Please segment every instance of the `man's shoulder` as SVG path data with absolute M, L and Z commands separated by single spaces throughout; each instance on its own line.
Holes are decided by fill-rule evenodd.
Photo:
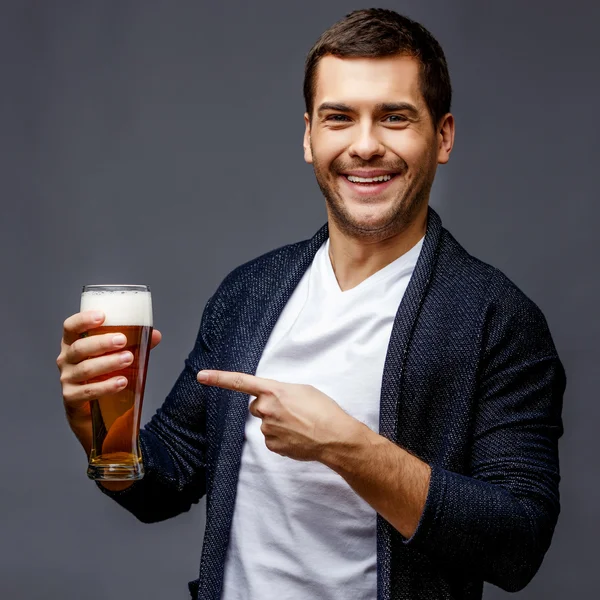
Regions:
M 484 311 L 499 310 L 506 314 L 525 313 L 536 318 L 544 319 L 541 311 L 535 302 L 514 282 L 500 269 L 470 254 L 447 230 L 443 229 L 441 237 L 438 257 L 435 273 L 435 285 L 446 290 L 463 304 L 472 306 L 479 305 Z
M 233 277 L 241 277 L 251 275 L 257 275 L 276 274 L 283 271 L 290 265 L 296 262 L 306 251 L 310 243 L 312 238 L 292 243 L 276 248 L 254 258 L 239 266 L 229 274 Z
M 207 344 L 206 339 L 216 340 L 233 323 L 240 317 L 251 320 L 261 313 L 263 307 L 269 305 L 274 295 L 284 288 L 290 287 L 289 282 L 299 278 L 304 268 L 310 261 L 315 252 L 315 248 L 323 243 L 321 238 L 326 237 L 326 228 L 321 228 L 317 234 L 309 239 L 279 247 L 242 264 L 231 271 L 223 280 L 209 300 L 204 310 L 200 330 Z
M 298 269 L 303 270 L 311 261 L 318 248 L 327 239 L 327 226 L 325 225 L 318 230 L 311 238 L 282 246 L 265 253 L 242 264 L 234 269 L 225 277 L 216 294 L 220 296 L 233 296 L 246 293 L 251 289 L 256 294 L 257 286 L 266 290 L 271 290 L 289 277 L 290 273 Z
M 304 240 L 282 246 L 258 256 L 242 264 L 231 271 L 225 278 L 224 283 L 231 285 L 240 285 L 244 286 L 260 279 L 269 278 L 277 278 L 285 274 L 299 259 L 305 252 L 310 240 Z

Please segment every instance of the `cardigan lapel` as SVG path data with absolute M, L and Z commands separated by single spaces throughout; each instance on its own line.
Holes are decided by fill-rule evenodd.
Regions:
M 395 442 L 398 440 L 398 409 L 401 398 L 401 392 L 405 361 L 413 331 L 436 265 L 442 229 L 441 220 L 433 209 L 429 207 L 427 230 L 422 249 L 407 289 L 396 314 L 391 334 L 384 366 L 380 404 L 379 434 Z M 377 516 L 377 532 L 378 600 L 389 600 L 391 592 L 391 570 L 392 526 L 378 514 Z
M 325 224 L 304 246 L 290 253 L 278 267 L 277 271 L 259 273 L 260 285 L 263 290 L 260 299 L 256 301 L 250 310 L 247 318 L 242 319 L 232 337 L 241 341 L 245 351 L 239 351 L 240 344 L 229 353 L 227 362 L 232 370 L 254 375 L 269 337 L 280 315 L 294 290 L 311 263 L 318 249 L 328 237 L 328 228 Z M 245 425 L 248 409 L 247 394 L 222 389 L 224 401 L 227 405 L 221 448 L 229 449 L 227 470 L 234 467 L 237 475 L 244 439 Z

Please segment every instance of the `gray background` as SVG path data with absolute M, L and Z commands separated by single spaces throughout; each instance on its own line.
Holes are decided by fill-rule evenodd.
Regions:
M 155 321 L 165 340 L 152 354 L 144 415 L 146 421 L 168 392 L 191 348 L 205 301 L 231 268 L 272 248 L 311 236 L 325 220 L 324 201 L 302 156 L 303 110 L 301 87 L 304 56 L 321 31 L 348 12 L 365 5 L 346 1 L 98 2 L 3 1 L 0 5 L 0 150 L 1 198 L 0 243 L 2 344 L 1 463 L 0 597 L 10 600 L 46 598 L 99 600 L 187 598 L 187 581 L 196 577 L 203 533 L 204 505 L 160 525 L 144 525 L 99 493 L 85 475 L 86 459 L 64 420 L 56 365 L 62 321 L 77 309 L 81 284 L 107 281 L 149 283 L 154 291 Z M 538 575 L 519 599 L 591 598 L 598 590 L 598 416 L 598 197 L 595 177 L 598 163 L 598 4 L 592 1 L 410 1 L 381 3 L 422 21 L 443 44 L 455 89 L 456 145 L 449 165 L 439 170 L 431 199 L 446 224 L 469 251 L 504 270 L 545 312 L 569 377 L 564 413 L 566 433 L 561 443 L 563 511 L 552 546 Z M 509 596 L 490 586 L 484 595 L 491 600 Z

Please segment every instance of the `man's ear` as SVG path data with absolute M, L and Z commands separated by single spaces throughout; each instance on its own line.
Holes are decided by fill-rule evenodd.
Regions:
M 446 164 L 449 160 L 454 143 L 455 131 L 455 123 L 453 115 L 448 112 L 441 120 L 437 130 L 439 131 L 438 138 L 438 164 Z
M 310 142 L 310 118 L 307 112 L 304 115 L 305 127 L 304 140 L 303 138 L 304 156 L 305 162 L 310 164 L 313 162 L 312 153 Z

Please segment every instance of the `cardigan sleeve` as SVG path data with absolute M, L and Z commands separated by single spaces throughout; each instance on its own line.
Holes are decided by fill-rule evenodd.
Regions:
M 519 591 L 530 581 L 537 571 L 549 546 L 559 513 L 559 482 L 558 439 L 563 433 L 561 414 L 566 377 L 541 311 L 515 287 L 510 285 L 490 308 L 482 336 L 482 349 L 469 470 L 467 474 L 458 474 L 433 465 L 426 504 L 416 531 L 405 543 L 445 563 L 469 572 L 508 591 Z
M 99 489 L 133 514 L 142 522 L 156 522 L 173 517 L 190 509 L 206 493 L 206 414 L 203 387 L 196 382 L 196 373 L 203 368 L 209 349 L 206 339 L 207 324 L 210 320 L 210 299 L 203 314 L 201 324 L 194 348 L 185 362 L 185 367 L 163 404 L 140 432 L 139 440 L 145 475 L 125 490 L 115 492 L 108 490 L 97 482 Z

